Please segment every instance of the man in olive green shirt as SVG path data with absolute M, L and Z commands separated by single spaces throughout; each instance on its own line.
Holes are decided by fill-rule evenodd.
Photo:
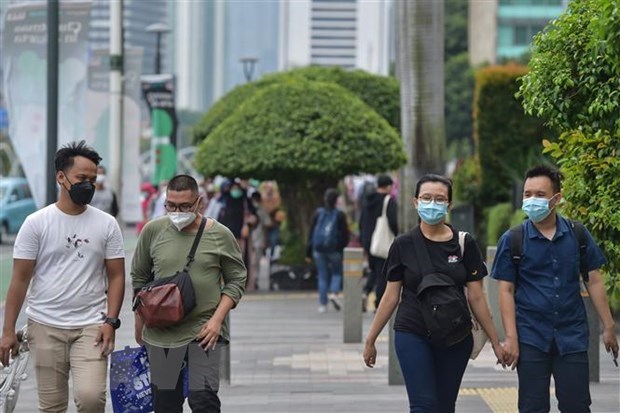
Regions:
M 189 271 L 196 297 L 196 306 L 178 325 L 162 328 L 146 328 L 139 316 L 135 315 L 135 333 L 137 343 L 146 345 L 149 356 L 155 413 L 182 413 L 184 400 L 181 367 L 186 362 L 189 370 L 189 404 L 193 413 L 220 413 L 220 401 L 217 394 L 219 387 L 219 361 L 222 346 L 229 344 L 229 334 L 225 316 L 236 306 L 244 293 L 247 275 L 238 244 L 229 229 L 212 219 L 208 218 Z M 133 289 L 137 291 L 150 281 L 152 275 L 157 279 L 171 276 L 184 267 L 192 245 L 203 217 L 197 211 L 200 203 L 197 183 L 193 177 L 186 175 L 178 175 L 168 182 L 165 205 L 167 215 L 149 222 L 141 232 L 134 255 L 131 271 Z

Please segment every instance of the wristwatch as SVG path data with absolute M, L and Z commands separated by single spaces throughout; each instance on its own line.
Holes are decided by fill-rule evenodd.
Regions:
M 116 318 L 106 317 L 104 321 L 106 323 L 110 325 L 116 330 L 121 326 L 121 322 L 119 318 Z

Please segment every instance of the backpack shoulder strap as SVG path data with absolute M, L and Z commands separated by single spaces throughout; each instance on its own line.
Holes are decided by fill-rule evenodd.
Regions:
M 419 225 L 412 230 L 412 232 L 414 251 L 422 277 L 423 276 L 432 272 L 433 272 L 433 268 L 430 257 L 428 253 L 422 232 Z
M 522 254 L 522 247 L 524 232 L 524 224 L 520 224 L 510 229 L 510 251 L 512 260 L 516 270 L 517 276 L 519 276 L 519 270 L 520 262 Z
M 462 258 L 464 256 L 465 248 L 465 238 L 467 234 L 467 232 L 465 231 L 459 231 L 458 234 L 458 239 L 461 255 Z
M 589 281 L 589 275 L 586 266 L 587 239 L 585 226 L 579 221 L 570 220 L 571 227 L 576 237 L 578 243 L 579 249 L 580 268 L 580 272 L 585 284 Z

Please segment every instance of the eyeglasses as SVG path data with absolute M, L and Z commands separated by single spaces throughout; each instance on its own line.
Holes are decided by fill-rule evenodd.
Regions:
M 445 205 L 449 204 L 449 199 L 443 196 L 438 196 L 434 197 L 426 194 L 419 197 L 418 198 L 419 202 L 423 203 L 424 204 L 428 204 L 432 202 L 433 201 L 437 204 L 441 205 Z
M 183 212 L 190 212 L 194 205 L 195 205 L 199 198 L 196 198 L 195 202 L 189 203 L 175 204 L 168 201 L 167 200 L 164 204 L 164 208 L 165 208 L 167 212 L 174 212 L 178 211 Z

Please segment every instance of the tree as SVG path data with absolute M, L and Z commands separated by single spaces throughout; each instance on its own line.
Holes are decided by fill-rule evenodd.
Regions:
M 215 103 L 194 128 L 194 142 L 197 143 L 203 140 L 221 123 L 253 95 L 264 88 L 274 84 L 299 79 L 313 81 L 331 82 L 340 85 L 358 97 L 382 116 L 396 129 L 400 129 L 400 115 L 399 84 L 395 78 L 374 75 L 360 70 L 351 71 L 336 67 L 331 68 L 311 66 L 263 76 L 260 80 L 242 85 L 235 88 Z
M 470 66 L 467 52 L 451 57 L 445 64 L 445 112 L 446 136 L 448 144 L 450 144 L 461 141 L 471 142 L 473 130 L 472 108 L 474 87 L 475 83 L 474 78 L 474 72 Z M 470 153 L 458 155 L 468 156 Z M 472 143 L 469 148 L 473 148 Z
M 401 200 L 400 204 L 401 211 L 399 219 L 403 228 L 410 228 L 416 224 L 416 217 L 412 215 L 410 203 L 414 193 L 414 185 L 421 175 L 431 172 L 443 173 L 445 168 L 444 87 L 444 0 L 419 0 L 417 1 L 398 1 L 394 3 L 395 9 L 397 33 L 397 70 L 401 86 L 402 133 L 408 160 L 407 164 L 402 173 L 400 192 Z
M 288 212 L 287 216 L 289 231 L 306 237 L 308 233 L 313 210 L 322 203 L 325 188 L 336 186 L 339 179 L 347 175 L 363 172 L 376 173 L 398 168 L 406 161 L 401 139 L 393 127 L 370 107 L 344 88 L 332 83 L 312 81 L 293 77 L 285 77 L 267 86 L 263 86 L 214 129 L 199 147 L 195 163 L 202 173 L 278 180 L 284 206 Z
M 544 141 L 545 151 L 555 158 L 565 176 L 564 185 L 564 196 L 567 201 L 563 208 L 566 214 L 585 223 L 601 246 L 608 260 L 605 270 L 607 286 L 620 302 L 620 217 L 617 204 L 620 197 L 620 36 L 620 6 L 616 0 L 573 0 L 565 13 L 534 40 L 534 48 L 529 73 L 523 77 L 520 90 L 525 110 L 542 118 L 562 135 L 556 142 Z
M 445 58 L 446 62 L 453 57 L 468 52 L 468 1 L 460 0 L 445 0 L 445 34 L 444 38 Z
M 530 73 L 522 78 L 520 92 L 526 112 L 544 119 L 548 125 L 561 132 L 580 129 L 589 134 L 598 130 L 614 131 L 620 128 L 620 69 L 618 61 L 619 43 L 618 4 L 613 0 L 575 0 L 570 2 L 565 13 L 534 38 L 532 58 L 529 65 Z M 605 9 L 609 18 L 600 18 Z

